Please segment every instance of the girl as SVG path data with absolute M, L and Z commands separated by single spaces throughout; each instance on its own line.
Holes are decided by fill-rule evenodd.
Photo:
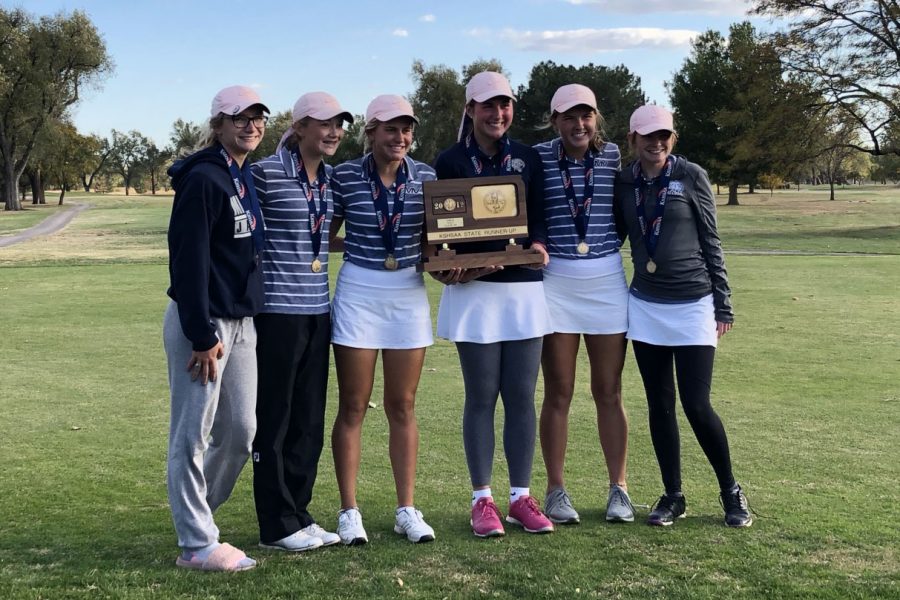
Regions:
M 384 405 L 389 427 L 389 452 L 397 494 L 394 531 L 415 543 L 434 540 L 434 532 L 414 505 L 414 484 L 419 437 L 415 413 L 415 397 L 427 346 L 433 344 L 429 306 L 422 276 L 414 267 L 420 260 L 420 238 L 424 216 L 422 182 L 436 178 L 433 169 L 408 157 L 417 120 L 409 103 L 402 96 L 382 95 L 372 100 L 367 109 L 364 133 L 368 154 L 337 167 L 333 178 L 335 209 L 331 232 L 333 239 L 342 224 L 345 228 L 344 263 L 338 278 L 333 306 L 333 342 L 339 389 L 339 407 L 332 434 L 332 445 L 342 506 L 338 522 L 338 533 L 344 545 L 364 544 L 368 540 L 355 494 L 361 453 L 361 429 L 372 391 L 377 357 L 381 351 L 384 381 Z
M 547 491 L 543 511 L 555 523 L 579 523 L 579 517 L 565 489 L 563 475 L 568 429 L 568 415 L 575 388 L 577 353 L 583 335 L 590 365 L 591 389 L 597 412 L 597 423 L 609 478 L 606 519 L 611 522 L 632 522 L 635 516 L 626 488 L 627 421 L 621 398 L 621 373 L 625 358 L 628 295 L 613 215 L 613 182 L 621 160 L 617 145 L 602 140 L 599 127 L 601 119 L 593 92 L 583 85 L 571 84 L 560 87 L 551 99 L 550 125 L 560 134 L 556 139 L 536 146 L 544 166 L 544 212 L 548 235 L 548 252 L 552 259 L 544 273 L 544 288 L 551 315 L 552 333 L 544 337 L 542 358 L 545 392 L 540 421 L 540 440 L 547 473 Z
M 326 391 L 329 367 L 330 325 L 328 277 L 328 237 L 333 208 L 329 178 L 332 170 L 322 160 L 335 154 L 342 137 L 344 122 L 352 122 L 352 115 L 343 109 L 334 97 L 324 92 L 311 92 L 299 97 L 292 110 L 293 123 L 275 153 L 252 166 L 256 187 L 269 232 L 262 263 L 266 291 L 265 304 L 255 320 L 258 335 L 257 350 L 259 374 L 257 413 L 258 429 L 253 446 L 254 494 L 262 547 L 279 550 L 301 551 L 338 543 L 338 536 L 321 528 L 308 512 L 324 438 Z
M 229 544 L 219 543 L 219 531 L 213 520 L 213 512 L 228 498 L 250 452 L 256 424 L 255 413 L 257 374 L 253 317 L 263 304 L 263 287 L 259 259 L 264 241 L 262 217 L 246 158 L 263 139 L 268 109 L 250 87 L 234 86 L 221 90 L 213 99 L 208 132 L 203 143 L 203 149 L 175 163 L 168 171 L 176 192 L 168 232 L 170 286 L 167 293 L 171 299 L 165 314 L 163 328 L 171 397 L 171 417 L 168 456 L 168 495 L 181 553 L 175 563 L 180 567 L 213 571 L 239 571 L 253 568 L 257 562 Z
M 521 526 L 530 533 L 552 532 L 553 525 L 529 493 L 535 438 L 534 393 L 539 366 L 543 336 L 550 332 L 540 270 L 516 266 L 445 271 L 434 276 L 445 284 L 438 315 L 438 335 L 456 343 L 464 380 L 466 395 L 463 416 L 463 440 L 473 490 L 471 524 L 477 537 L 503 536 L 502 517 L 492 497 L 491 482 L 494 447 L 494 416 L 498 394 L 504 402 L 504 448 L 509 469 L 510 499 L 507 521 Z M 545 247 L 546 231 L 542 214 L 543 169 L 537 151 L 507 138 L 514 111 L 512 90 L 502 73 L 482 72 L 475 75 L 466 85 L 466 103 L 458 142 L 440 154 L 435 164 L 439 179 L 502 175 L 519 176 L 526 183 L 529 238 L 516 241 L 542 253 L 544 266 L 549 260 Z M 506 241 L 471 242 L 455 249 L 461 253 L 503 250 Z
M 630 241 L 634 270 L 628 308 L 628 332 L 647 395 L 651 436 L 666 490 L 649 515 L 648 524 L 666 526 L 685 515 L 686 504 L 681 485 L 679 433 L 675 413 L 675 380 L 685 414 L 718 479 L 727 526 L 746 527 L 753 523 L 745 494 L 733 478 L 728 442 L 722 423 L 709 402 L 716 342 L 731 329 L 734 320 L 723 254 L 716 226 L 715 201 L 707 174 L 700 166 L 672 154 L 676 137 L 672 114 L 659 106 L 644 105 L 631 114 L 628 142 L 636 159 L 623 169 L 615 185 L 615 203 Z

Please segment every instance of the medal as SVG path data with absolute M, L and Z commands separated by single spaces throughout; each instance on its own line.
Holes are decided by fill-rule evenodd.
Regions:
M 384 265 L 387 270 L 396 270 L 398 267 L 398 263 L 396 259 L 393 254 L 389 254 L 385 260 Z
M 653 274 L 657 271 L 657 266 L 655 262 L 651 259 L 650 258 L 646 264 L 646 269 L 649 274 Z
M 322 269 L 322 264 L 319 258 L 317 257 L 313 259 L 313 260 L 310 267 L 312 272 L 315 273 L 319 273 Z
M 578 244 L 577 249 L 578 253 L 583 255 L 588 253 L 589 252 L 589 248 L 588 244 L 584 241 L 583 240 Z

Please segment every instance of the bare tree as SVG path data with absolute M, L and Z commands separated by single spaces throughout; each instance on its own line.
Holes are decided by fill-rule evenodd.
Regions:
M 900 5 L 897 0 L 755 0 L 755 14 L 793 19 L 789 29 L 774 36 L 788 68 L 814 80 L 824 98 L 823 108 L 837 110 L 847 115 L 864 135 L 865 143 L 855 143 L 848 139 L 841 143 L 873 155 L 900 154 L 900 146 L 885 135 L 890 123 L 900 122 Z

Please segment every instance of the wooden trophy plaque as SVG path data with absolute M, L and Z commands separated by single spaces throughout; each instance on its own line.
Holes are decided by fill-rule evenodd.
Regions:
M 424 229 L 422 237 L 422 261 L 416 269 L 429 272 L 448 270 L 452 268 L 479 268 L 488 266 L 542 264 L 544 255 L 533 249 L 525 249 L 513 240 L 528 236 L 527 217 L 524 180 L 518 176 L 500 176 L 424 181 Z M 505 250 L 492 252 L 460 253 L 450 248 L 451 244 L 457 248 L 467 243 L 489 240 L 509 240 Z

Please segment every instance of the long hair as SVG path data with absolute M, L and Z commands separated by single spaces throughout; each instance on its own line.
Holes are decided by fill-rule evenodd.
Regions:
M 202 127 L 198 143 L 192 147 L 182 149 L 177 158 L 182 158 L 201 150 L 208 148 L 214 145 L 218 142 L 217 130 L 222 126 L 226 117 L 225 113 L 220 113 L 210 118 Z

